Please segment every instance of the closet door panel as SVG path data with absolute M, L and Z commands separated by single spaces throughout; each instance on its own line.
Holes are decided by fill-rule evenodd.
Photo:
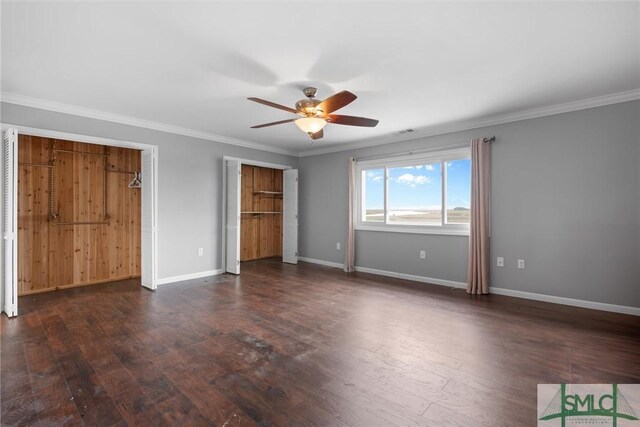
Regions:
M 142 255 L 141 260 L 141 285 L 154 291 L 157 287 L 157 220 L 157 205 L 156 195 L 157 171 L 157 153 L 155 148 L 143 150 L 141 157 L 142 178 L 141 189 L 141 217 L 142 221 L 141 244 Z
M 3 134 L 2 157 L 2 226 L 3 230 L 2 279 L 2 310 L 10 317 L 18 315 L 18 270 L 17 215 L 18 155 L 17 151 L 18 139 L 18 132 L 14 129 L 6 129 Z
M 239 162 L 235 160 L 228 160 L 226 167 L 226 256 L 225 271 L 235 274 L 240 274 L 240 261 L 241 243 L 240 234 L 241 224 L 240 220 L 241 214 L 241 171 Z
M 298 258 L 298 170 L 293 169 L 284 171 L 283 184 L 284 199 L 283 206 L 283 262 L 297 264 Z

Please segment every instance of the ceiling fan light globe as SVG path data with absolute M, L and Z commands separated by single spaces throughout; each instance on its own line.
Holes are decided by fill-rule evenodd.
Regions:
M 323 129 L 327 123 L 324 119 L 315 117 L 306 117 L 295 120 L 295 124 L 304 132 L 308 134 L 313 134 Z

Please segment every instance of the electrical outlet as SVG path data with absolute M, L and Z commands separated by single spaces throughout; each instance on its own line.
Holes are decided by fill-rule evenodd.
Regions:
M 197 250 L 198 256 L 203 256 L 204 254 L 204 248 L 198 248 L 198 252 Z
M 504 267 L 504 257 L 497 257 L 497 266 L 500 267 Z
M 525 260 L 523 259 L 518 259 L 517 265 L 518 267 L 518 269 L 520 269 L 524 270 L 525 268 Z
M 422 250 L 421 250 L 419 254 L 419 258 L 424 260 L 425 258 L 426 260 L 426 251 Z
M 336 248 L 337 250 L 341 250 L 341 243 L 339 242 L 336 243 Z

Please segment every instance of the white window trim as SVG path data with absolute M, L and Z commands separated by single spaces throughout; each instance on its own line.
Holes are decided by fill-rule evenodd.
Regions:
M 362 171 L 377 168 L 384 169 L 384 178 L 385 186 L 388 185 L 387 168 L 391 168 L 414 165 L 422 163 L 439 162 L 466 159 L 470 159 L 470 148 L 465 147 L 421 154 L 402 156 L 382 159 L 357 161 L 356 170 L 357 181 L 356 186 L 356 196 L 354 202 L 354 208 L 357 216 L 355 230 L 421 234 L 448 235 L 469 236 L 469 224 L 461 224 L 423 225 L 417 224 L 392 224 L 384 223 L 367 222 L 362 220 L 363 213 L 362 180 Z M 446 168 L 442 167 L 442 192 L 443 214 L 446 209 Z M 384 197 L 384 206 L 385 216 L 388 210 L 387 201 L 388 192 L 385 188 Z

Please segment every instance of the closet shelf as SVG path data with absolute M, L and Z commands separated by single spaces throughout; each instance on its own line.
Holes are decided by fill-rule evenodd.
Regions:
M 243 211 L 240 213 L 245 214 L 282 214 L 282 212 L 270 211 Z
M 258 194 L 275 195 L 283 195 L 283 192 L 273 191 L 264 191 L 260 190 L 262 191 L 253 191 L 253 194 Z

